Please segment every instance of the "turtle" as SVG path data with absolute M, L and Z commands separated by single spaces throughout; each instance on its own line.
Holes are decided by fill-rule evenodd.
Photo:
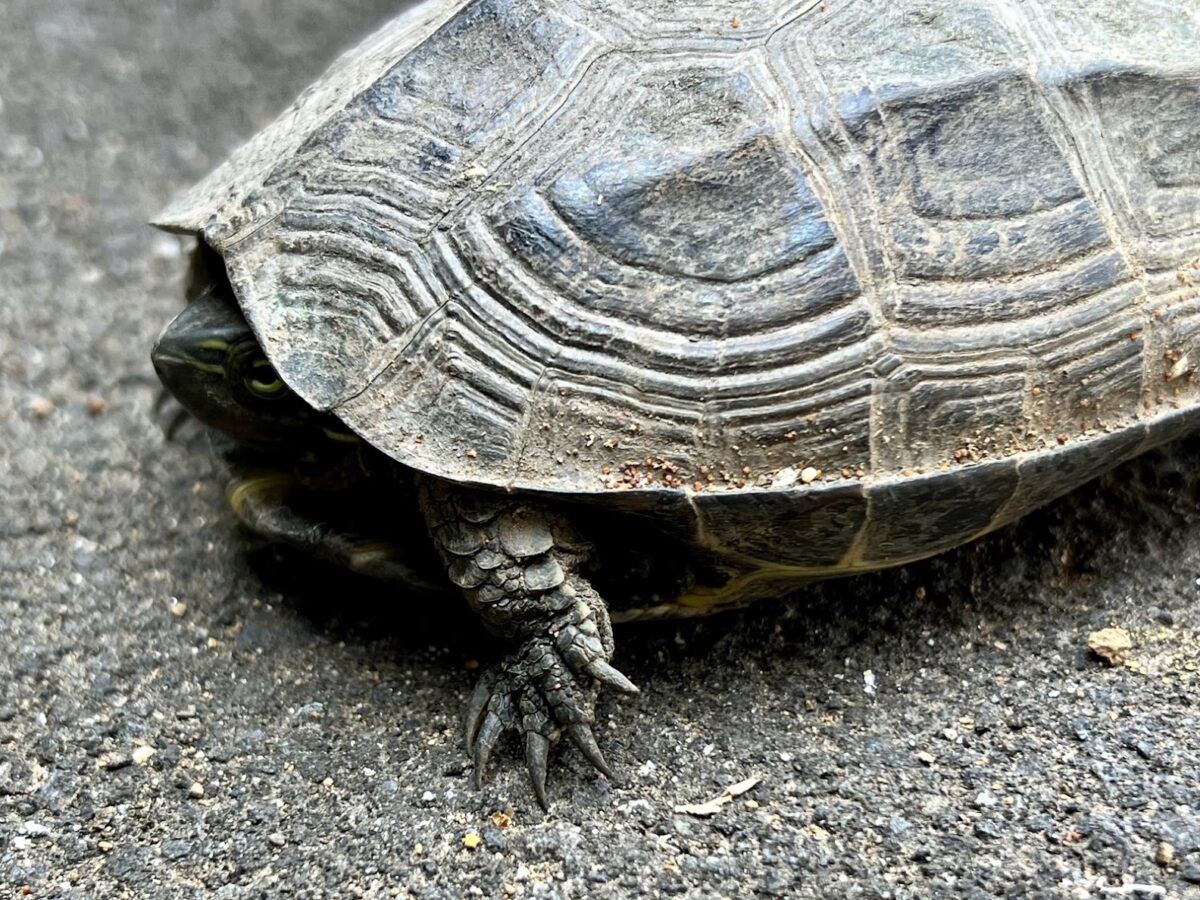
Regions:
M 199 239 L 185 308 L 158 339 L 153 362 L 167 390 L 228 439 L 233 510 L 251 528 L 431 598 L 458 590 L 506 647 L 469 699 L 464 735 L 477 786 L 502 735 L 520 735 L 536 799 L 545 807 L 549 747 L 565 735 L 602 774 L 611 774 L 591 728 L 599 689 L 638 690 L 614 663 L 613 621 L 715 613 L 813 581 L 909 563 L 976 539 L 1200 423 L 1200 290 L 1200 16 L 1176 0 L 921 0 L 748 0 L 733 7 L 717 0 L 431 0 L 400 15 L 341 58 L 277 120 L 164 210 L 154 224 Z

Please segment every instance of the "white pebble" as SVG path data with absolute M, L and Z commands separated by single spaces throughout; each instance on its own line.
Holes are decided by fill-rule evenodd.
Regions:
M 774 477 L 772 481 L 772 487 L 785 488 L 792 487 L 800 477 L 800 472 L 794 467 L 790 466 L 780 470 Z

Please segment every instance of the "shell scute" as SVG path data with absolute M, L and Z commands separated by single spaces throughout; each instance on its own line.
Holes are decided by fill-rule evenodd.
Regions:
M 272 128 L 163 216 L 166 227 L 202 233 L 224 257 L 239 302 L 283 378 L 308 402 L 336 413 L 378 449 L 425 473 L 484 486 L 579 495 L 619 508 L 657 509 L 692 541 L 747 560 L 780 559 L 796 569 L 879 565 L 935 550 L 1002 523 L 1028 506 L 1016 493 L 1044 499 L 1180 427 L 1200 398 L 1186 361 L 1200 359 L 1200 155 L 1200 25 L 1171 1 L 1057 0 L 1001 5 L 974 0 L 812 2 L 755 0 L 732 22 L 719 2 L 614 5 L 593 0 L 443 0 L 390 25 L 343 61 Z M 500 549 L 524 560 L 546 552 L 551 537 L 506 519 Z M 770 488 L 785 470 L 822 472 L 817 483 Z M 477 534 L 455 535 L 455 553 L 479 553 Z M 462 518 L 481 526 L 496 515 L 484 501 Z M 464 560 L 457 577 L 475 583 L 480 567 Z

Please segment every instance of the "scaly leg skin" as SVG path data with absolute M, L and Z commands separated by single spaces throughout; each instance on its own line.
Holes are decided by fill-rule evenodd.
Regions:
M 430 559 L 419 519 L 412 522 L 410 527 L 393 527 L 390 533 L 363 533 L 349 527 L 344 517 L 338 517 L 324 504 L 313 505 L 294 502 L 295 496 L 305 494 L 305 488 L 294 474 L 283 470 L 251 468 L 231 463 L 232 478 L 226 489 L 227 500 L 236 518 L 253 533 L 301 551 L 307 555 L 340 566 L 358 574 L 390 582 L 406 591 L 426 595 L 448 592 L 436 564 Z M 345 506 L 343 494 L 331 492 Z
M 593 735 L 594 705 L 599 686 L 605 684 L 629 694 L 638 689 L 610 663 L 614 643 L 607 606 L 578 570 L 589 549 L 563 516 L 522 498 L 464 488 L 430 478 L 420 479 L 419 496 L 431 534 L 451 578 L 493 632 L 516 643 L 516 648 L 499 664 L 484 673 L 469 703 L 466 721 L 466 744 L 473 761 L 476 788 L 483 782 L 490 753 L 505 731 L 516 731 L 524 737 L 526 762 L 538 802 L 547 809 L 545 786 L 549 747 L 564 732 L 598 771 L 612 777 Z

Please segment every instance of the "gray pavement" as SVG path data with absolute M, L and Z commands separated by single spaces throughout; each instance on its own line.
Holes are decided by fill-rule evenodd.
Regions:
M 165 443 L 150 412 L 156 392 L 147 349 L 180 301 L 181 244 L 142 225 L 175 190 L 192 182 L 274 115 L 345 46 L 396 10 L 396 2 L 293 0 L 6 0 L 0 4 L 0 895 L 7 897 L 624 897 L 628 896 L 1013 897 L 1200 896 L 1200 474 L 1200 441 L 1149 455 L 998 536 L 920 566 L 839 582 L 710 621 L 624 628 L 616 661 L 644 690 L 639 697 L 601 703 L 599 738 L 622 782 L 606 783 L 569 748 L 556 751 L 550 815 L 537 809 L 511 747 L 482 793 L 470 789 L 458 717 L 490 643 L 459 606 L 404 597 L 261 547 L 235 529 L 202 442 Z M 1109 667 L 1086 650 L 1087 634 L 1110 624 L 1128 628 L 1136 641 L 1128 666 Z M 707 819 L 673 812 L 752 775 L 763 781 Z

